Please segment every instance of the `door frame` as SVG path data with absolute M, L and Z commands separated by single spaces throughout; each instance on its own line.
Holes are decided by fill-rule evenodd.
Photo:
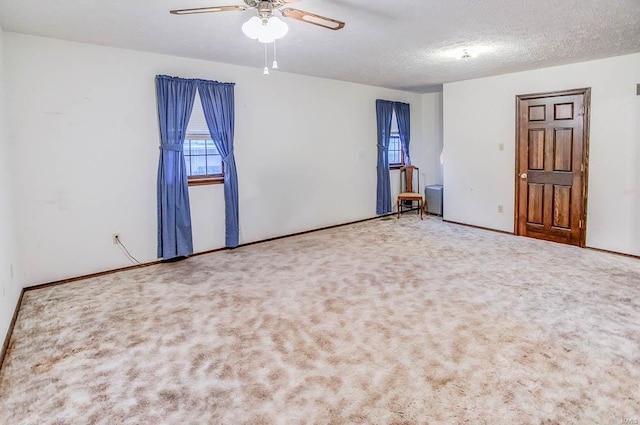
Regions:
M 588 194 L 589 147 L 590 133 L 591 87 L 549 92 L 516 95 L 516 100 L 515 157 L 515 171 L 514 175 L 515 183 L 514 229 L 514 235 L 521 236 L 519 225 L 519 173 L 520 159 L 519 150 L 520 142 L 519 138 L 520 120 L 520 104 L 522 100 L 526 100 L 551 97 L 578 95 L 584 95 L 583 128 L 583 152 L 582 163 L 584 166 L 584 170 L 582 174 L 582 197 L 583 201 L 582 210 L 581 221 L 579 246 L 583 248 L 586 246 L 586 233 Z

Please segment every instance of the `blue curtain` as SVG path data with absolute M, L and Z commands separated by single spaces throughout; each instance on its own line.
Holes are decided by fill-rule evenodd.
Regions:
M 224 169 L 225 220 L 226 228 L 226 246 L 230 248 L 237 247 L 239 243 L 239 219 L 237 174 L 233 148 L 234 136 L 234 83 L 221 83 L 203 80 L 196 80 L 206 122 L 213 140 L 221 155 Z
M 388 149 L 389 145 L 394 102 L 377 99 L 376 102 L 377 128 L 377 194 L 376 213 L 379 215 L 391 212 L 391 196 L 389 172 L 389 168 Z
M 410 136 L 410 105 L 406 103 L 398 102 L 394 103 L 395 108 L 396 118 L 398 126 L 399 135 L 401 143 L 405 158 L 405 165 L 410 165 L 411 163 L 409 152 Z
M 158 258 L 169 259 L 191 255 L 193 251 L 190 211 L 187 176 L 183 152 L 183 146 L 186 130 L 193 106 L 196 88 L 195 81 L 159 75 L 156 78 L 156 86 L 160 134 L 161 139 L 157 186 L 158 208 Z

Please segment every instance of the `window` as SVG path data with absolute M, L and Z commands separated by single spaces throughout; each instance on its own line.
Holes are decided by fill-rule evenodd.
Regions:
M 183 147 L 187 173 L 190 184 L 204 183 L 204 180 L 220 180 L 223 176 L 223 168 L 220 154 L 217 149 L 211 138 L 200 138 L 196 135 L 187 135 Z
M 394 109 L 392 114 L 392 118 L 390 138 L 388 150 L 389 168 L 394 169 L 398 169 L 405 165 L 405 160 L 397 122 L 397 117 Z
M 215 184 L 223 182 L 224 171 L 221 156 L 210 136 L 204 115 L 198 92 L 196 92 L 192 113 L 187 128 L 183 149 L 189 185 Z
M 404 155 L 400 138 L 399 133 L 391 133 L 388 151 L 389 164 L 390 168 L 401 168 L 404 164 Z

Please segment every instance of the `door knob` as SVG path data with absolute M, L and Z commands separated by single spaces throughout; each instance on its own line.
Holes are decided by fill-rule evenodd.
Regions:
M 522 179 L 526 179 L 528 177 L 527 173 L 522 173 L 521 175 L 520 173 L 520 178 Z

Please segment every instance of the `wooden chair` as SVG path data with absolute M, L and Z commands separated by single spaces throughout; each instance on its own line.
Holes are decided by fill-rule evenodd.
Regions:
M 423 219 L 424 199 L 419 191 L 420 187 L 419 182 L 419 168 L 411 165 L 400 167 L 400 192 L 397 198 L 397 203 L 398 219 L 402 211 L 402 208 L 405 202 L 410 202 L 411 206 L 413 206 L 413 202 L 418 201 L 418 208 L 421 220 Z M 416 183 L 414 188 L 414 182 Z

